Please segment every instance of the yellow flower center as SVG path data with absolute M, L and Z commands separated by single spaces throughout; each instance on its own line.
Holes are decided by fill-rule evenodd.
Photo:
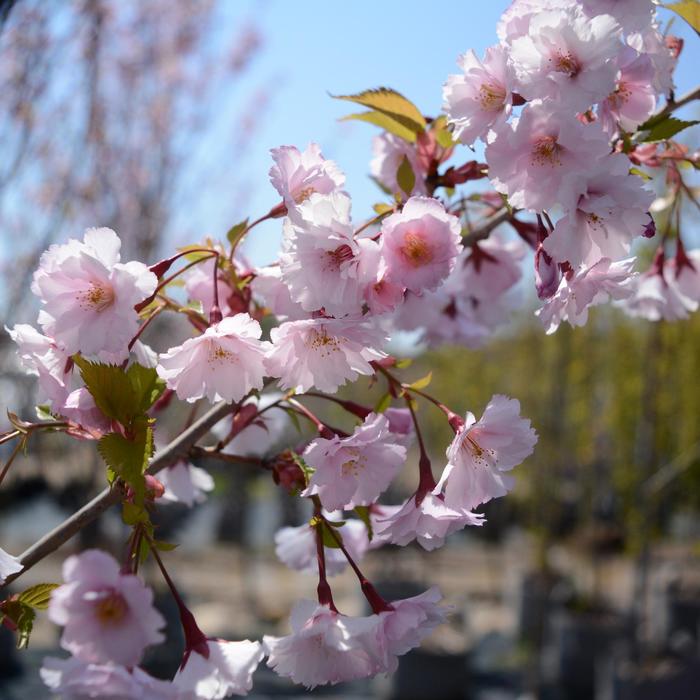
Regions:
M 76 298 L 80 305 L 83 309 L 101 312 L 113 304 L 114 300 L 114 292 L 110 285 L 93 282 L 91 282 L 89 288 L 80 292 Z
M 501 110 L 504 105 L 506 95 L 504 89 L 497 84 L 489 83 L 482 83 L 479 89 L 479 101 L 483 110 L 489 112 L 496 112 Z
M 104 625 L 114 625 L 120 623 L 126 616 L 129 609 L 128 604 L 120 593 L 114 591 L 104 595 L 95 605 L 95 614 L 100 623 Z
M 409 232 L 405 235 L 403 245 L 401 251 L 406 260 L 414 267 L 419 267 L 432 261 L 434 256 L 431 248 L 425 240 L 418 234 L 413 232 Z
M 561 165 L 560 153 L 564 150 L 562 146 L 558 144 L 555 137 L 551 136 L 548 136 L 538 139 L 534 144 L 532 151 L 532 165 L 544 166 L 548 165 L 552 167 Z
M 576 58 L 569 52 L 565 54 L 558 52 L 553 59 L 549 60 L 553 62 L 555 72 L 559 72 L 564 73 L 573 79 L 580 71 L 581 67 Z
M 301 189 L 294 198 L 294 201 L 298 204 L 300 204 L 307 200 L 316 191 L 312 186 Z

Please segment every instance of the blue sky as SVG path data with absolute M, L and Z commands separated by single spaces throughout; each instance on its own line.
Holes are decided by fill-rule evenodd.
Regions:
M 285 0 L 240 0 L 223 4 L 223 11 L 213 41 L 226 40 L 251 20 L 260 27 L 265 44 L 249 72 L 232 93 L 222 94 L 221 117 L 201 147 L 196 159 L 205 174 L 209 163 L 220 163 L 222 147 L 235 136 L 227 116 L 251 101 L 263 85 L 269 101 L 254 115 L 258 129 L 243 153 L 230 156 L 231 179 L 219 173 L 215 182 L 202 179 L 203 189 L 195 207 L 182 211 L 181 230 L 194 227 L 202 235 L 221 236 L 232 223 L 249 215 L 255 219 L 278 200 L 266 177 L 270 166 L 269 149 L 282 143 L 303 147 L 312 140 L 319 142 L 326 156 L 335 159 L 347 175 L 347 188 L 353 198 L 353 213 L 358 222 L 371 214 L 370 206 L 382 196 L 367 176 L 374 127 L 361 123 L 338 123 L 338 118 L 354 110 L 352 104 L 331 99 L 327 93 L 346 94 L 377 86 L 389 86 L 405 94 L 427 114 L 438 114 L 441 103 L 441 87 L 448 74 L 455 71 L 455 57 L 472 47 L 479 55 L 496 40 L 496 24 L 508 0 L 457 2 L 433 8 L 415 0 L 335 2 L 308 0 L 298 4 Z M 674 22 L 673 32 L 686 38 L 686 47 L 676 76 L 679 95 L 695 84 L 698 61 L 698 37 L 679 19 Z M 255 264 L 273 260 L 279 241 L 279 222 L 271 222 L 250 235 L 246 251 Z M 662 11 L 661 17 L 666 22 L 671 13 Z

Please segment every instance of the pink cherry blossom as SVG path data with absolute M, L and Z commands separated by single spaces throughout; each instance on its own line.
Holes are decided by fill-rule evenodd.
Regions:
M 292 300 L 289 289 L 282 279 L 282 272 L 279 264 L 256 269 L 254 278 L 249 285 L 257 302 L 266 307 L 276 316 L 279 321 L 304 319 L 308 314 L 303 309 L 299 303 Z
M 23 569 L 23 566 L 18 558 L 6 552 L 4 549 L 0 548 L 0 584 L 3 584 L 6 578 L 11 575 L 17 573 Z
M 353 230 L 350 218 L 350 198 L 344 193 L 339 192 L 326 196 L 314 195 L 298 207 L 296 220 L 286 218 L 283 230 L 283 252 L 280 257 L 282 279 L 289 289 L 291 298 L 309 312 L 324 309 L 328 315 L 341 316 L 361 313 L 361 290 L 358 278 L 359 248 L 353 237 Z
M 305 151 L 301 152 L 295 146 L 281 146 L 270 151 L 275 164 L 269 172 L 272 184 L 283 199 L 289 211 L 292 216 L 297 205 L 305 201 L 312 193 L 330 194 L 341 189 L 345 182 L 345 176 L 334 162 L 323 157 L 318 144 L 310 142 Z
M 310 689 L 317 686 L 364 678 L 373 674 L 374 662 L 367 650 L 370 635 L 377 625 L 376 617 L 354 618 L 342 615 L 332 610 L 326 605 L 321 605 L 309 600 L 301 600 L 294 607 L 291 614 L 292 634 L 282 637 L 264 636 L 263 645 L 268 657 L 268 664 L 279 676 L 288 677 Z
M 192 402 L 206 396 L 210 402 L 222 400 L 238 401 L 253 389 L 261 389 L 263 385 L 265 352 L 269 344 L 259 340 L 262 333 L 259 323 L 244 312 L 224 319 L 208 328 L 204 334 L 188 340 L 180 346 L 171 348 L 161 356 L 157 369 L 159 376 L 166 381 L 168 387 L 174 390 L 180 399 Z
M 461 229 L 458 219 L 445 211 L 444 207 L 437 200 L 423 197 L 411 197 L 406 203 L 402 211 L 389 216 L 382 222 L 381 251 L 387 265 L 387 279 L 417 293 L 427 290 L 435 290 L 453 269 L 461 242 Z
M 180 460 L 173 465 L 159 471 L 157 477 L 165 489 L 159 500 L 163 502 L 182 503 L 188 507 L 205 502 L 207 498 L 206 493 L 212 491 L 214 487 L 214 480 L 206 470 L 195 466 L 184 460 Z
M 651 0 L 582 0 L 583 11 L 590 17 L 601 15 L 610 15 L 620 24 L 625 31 L 636 31 L 650 27 L 654 16 L 654 5 Z
M 325 509 L 334 510 L 347 506 L 368 505 L 375 501 L 397 474 L 406 457 L 406 448 L 396 442 L 386 417 L 381 414 L 369 414 L 362 425 L 356 428 L 350 437 L 342 438 L 336 436 L 332 439 L 318 438 L 309 445 L 303 456 L 307 464 L 315 470 L 302 496 L 318 495 Z
M 422 339 L 432 346 L 439 346 L 448 343 L 460 344 L 469 347 L 479 347 L 490 338 L 495 329 L 507 321 L 510 315 L 512 302 L 507 293 L 518 282 L 522 275 L 520 260 L 524 255 L 524 246 L 519 242 L 507 242 L 495 233 L 489 239 L 461 251 L 454 269 L 443 285 L 435 292 L 417 296 L 409 293 L 394 318 L 397 327 L 404 330 L 420 330 Z
M 392 311 L 400 305 L 404 297 L 404 287 L 389 280 L 387 263 L 382 255 L 380 245 L 372 239 L 366 238 L 357 240 L 360 252 L 358 271 L 363 293 L 364 300 L 372 314 L 379 315 Z
M 388 517 L 378 518 L 375 528 L 375 535 L 384 542 L 404 546 L 415 540 L 427 551 L 431 551 L 442 546 L 447 536 L 467 526 L 482 526 L 484 516 L 461 509 L 454 509 L 446 505 L 442 496 L 427 493 L 421 498 L 411 497 L 397 510 L 388 514 Z
M 630 162 L 624 154 L 612 154 L 598 161 L 597 165 L 586 172 L 567 174 L 561 184 L 561 203 L 566 213 L 556 224 L 553 232 L 544 242 L 543 247 L 556 261 L 568 261 L 574 268 L 583 263 L 589 264 L 603 257 L 618 260 L 629 254 L 632 241 L 643 234 L 648 218 L 648 210 L 654 198 L 653 193 L 644 188 L 642 178 L 628 173 Z
M 87 229 L 82 243 L 72 238 L 67 244 L 51 246 L 41 257 L 39 269 L 34 273 L 32 289 L 43 305 L 39 315 L 39 322 L 45 332 L 68 356 L 77 352 L 109 362 L 120 362 L 128 357 L 127 345 L 138 329 L 139 317 L 133 306 L 146 298 L 155 290 L 158 278 L 143 264 L 138 262 L 120 263 L 121 242 L 112 229 Z
M 89 700 L 93 698 L 102 698 L 106 700 L 194 700 L 189 696 L 183 694 L 169 682 L 153 678 L 137 667 L 131 670 L 119 665 L 107 664 L 89 664 L 72 657 L 67 659 L 46 657 L 40 672 L 40 676 L 47 687 L 54 693 L 59 694 L 63 700 Z
M 447 115 L 448 121 L 454 128 L 453 137 L 465 144 L 472 144 L 477 138 L 485 138 L 490 128 L 495 124 L 508 118 L 511 108 L 511 90 L 512 78 L 505 47 L 498 45 L 486 49 L 484 60 L 480 62 L 472 49 L 459 58 L 458 64 L 463 72 L 458 75 L 450 75 L 443 89 L 443 107 Z
M 525 106 L 518 118 L 498 129 L 496 138 L 486 147 L 486 158 L 489 168 L 489 176 L 495 188 L 509 197 L 510 204 L 514 207 L 538 211 L 552 207 L 561 200 L 562 179 L 568 174 L 585 173 L 595 164 L 596 160 L 608 154 L 610 149 L 607 137 L 598 124 L 583 126 L 573 115 L 552 109 L 552 105 L 536 101 Z
M 513 0 L 510 5 L 502 14 L 497 25 L 497 35 L 501 42 L 508 44 L 519 37 L 527 35 L 531 18 L 544 11 L 562 9 L 571 9 L 572 0 Z
M 447 450 L 448 463 L 434 492 L 436 494 L 444 491 L 446 506 L 457 509 L 471 509 L 494 498 L 506 495 L 514 486 L 514 479 L 504 473 L 520 463 L 533 452 L 537 437 L 528 420 L 520 418 L 520 402 L 502 395 L 494 395 L 477 423 L 472 413 L 466 413 L 466 422 L 459 430 Z
M 645 54 L 640 54 L 629 46 L 624 46 L 619 53 L 616 62 L 618 71 L 614 90 L 599 105 L 598 114 L 602 127 L 612 137 L 617 136 L 620 126 L 624 131 L 632 132 L 652 115 L 656 106 L 656 92 L 652 84 L 654 70 L 651 58 Z
M 52 412 L 74 422 L 95 433 L 106 432 L 110 429 L 110 423 L 97 407 L 93 398 L 82 384 L 80 377 L 72 368 L 68 355 L 58 348 L 54 340 L 40 333 L 30 325 L 18 324 L 12 329 L 6 329 L 13 341 L 17 344 L 20 363 L 27 373 L 37 376 L 42 402 L 47 404 Z
M 677 57 L 667 45 L 664 36 L 659 30 L 658 23 L 653 23 L 651 27 L 632 33 L 627 36 L 626 42 L 639 53 L 648 56 L 652 63 L 654 70 L 652 85 L 657 94 L 667 96 L 674 88 L 673 74 L 677 61 Z
M 377 614 L 378 622 L 375 633 L 378 667 L 377 672 L 394 673 L 398 667 L 398 657 L 419 646 L 424 638 L 446 619 L 449 609 L 438 604 L 443 597 L 435 586 L 419 595 L 396 601 L 391 601 L 389 610 Z
M 53 591 L 48 612 L 51 621 L 64 627 L 60 645 L 82 661 L 93 663 L 111 662 L 131 667 L 138 663 L 146 647 L 160 642 L 164 639 L 160 631 L 166 622 L 153 606 L 153 593 L 137 576 L 121 574 L 118 564 L 112 557 L 98 550 L 87 550 L 81 554 L 69 557 L 63 564 L 64 584 Z
M 668 260 L 665 266 L 665 273 L 675 281 L 675 284 L 682 295 L 694 302 L 700 302 L 700 249 L 691 250 L 686 252 L 682 247 L 682 243 L 678 243 L 679 247 L 679 252 L 676 257 Z
M 280 378 L 280 385 L 283 390 L 293 388 L 300 393 L 315 387 L 324 392 L 334 392 L 348 380 L 354 381 L 358 375 L 371 375 L 375 372 L 369 362 L 385 358 L 385 353 L 378 349 L 385 341 L 385 335 L 367 322 L 325 318 L 315 318 L 306 320 L 286 322 L 271 330 L 272 348 L 266 359 L 268 375 Z
M 676 260 L 666 260 L 662 249 L 660 249 L 653 264 L 647 272 L 637 277 L 634 283 L 634 294 L 621 304 L 629 315 L 652 321 L 658 321 L 662 319 L 669 321 L 686 319 L 690 313 L 697 311 L 700 305 L 700 294 L 698 294 L 697 266 L 698 262 L 692 261 L 694 270 L 677 270 Z
M 252 689 L 252 675 L 263 657 L 262 647 L 260 643 L 247 640 L 233 642 L 222 640 L 208 639 L 206 643 L 208 650 L 208 659 L 196 650 L 191 651 L 173 679 L 173 685 L 181 691 L 190 693 L 199 700 L 219 700 L 234 695 L 245 695 Z
M 575 272 L 571 270 L 563 275 L 557 290 L 536 313 L 538 317 L 545 327 L 547 334 L 554 333 L 562 321 L 568 321 L 571 326 L 583 326 L 587 321 L 589 307 L 606 302 L 610 299 L 620 300 L 629 298 L 634 292 L 633 280 L 636 274 L 633 272 L 635 257 L 613 263 L 609 258 L 603 258 L 590 266 L 583 266 Z
M 539 12 L 529 20 L 528 34 L 512 40 L 509 54 L 517 77 L 517 91 L 527 99 L 552 99 L 562 108 L 573 111 L 583 111 L 607 96 L 614 88 L 615 67 L 613 61 L 620 46 L 620 27 L 610 15 L 599 15 L 592 18 L 586 17 L 573 2 L 569 8 Z
M 397 171 L 406 157 L 416 178 L 411 195 L 426 195 L 425 178 L 426 174 L 421 164 L 416 145 L 387 132 L 373 138 L 372 143 L 373 158 L 370 162 L 370 174 L 382 186 L 392 193 L 403 192 L 397 181 Z
M 307 523 L 297 527 L 284 527 L 277 531 L 274 538 L 276 555 L 283 563 L 291 569 L 316 574 L 318 570 L 316 534 L 315 528 Z M 370 545 L 366 527 L 360 520 L 352 519 L 337 529 L 349 554 L 356 563 L 362 560 Z M 341 550 L 337 548 L 325 548 L 326 572 L 328 576 L 334 576 L 344 571 L 347 566 L 347 559 Z M 329 516 L 331 521 L 335 517 Z

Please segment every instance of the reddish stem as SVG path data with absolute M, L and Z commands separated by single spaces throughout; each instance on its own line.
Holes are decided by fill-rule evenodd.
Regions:
M 326 527 L 343 553 L 358 579 L 363 593 L 375 614 L 395 609 L 381 597 L 368 579 L 364 575 L 345 547 L 341 537 L 331 525 L 327 524 L 326 519 L 320 516 L 323 520 L 323 524 L 317 527 Z

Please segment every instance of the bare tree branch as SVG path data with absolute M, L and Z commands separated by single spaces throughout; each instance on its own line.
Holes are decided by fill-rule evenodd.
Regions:
M 105 511 L 120 500 L 124 493 L 119 487 L 105 489 L 79 510 L 25 551 L 19 558 L 23 567 L 21 571 L 8 577 L 4 586 L 16 579 L 48 555 L 57 549 Z M 232 404 L 221 403 L 216 405 L 166 446 L 155 454 L 148 468 L 148 473 L 155 473 L 187 455 L 190 449 L 217 423 L 233 410 Z

